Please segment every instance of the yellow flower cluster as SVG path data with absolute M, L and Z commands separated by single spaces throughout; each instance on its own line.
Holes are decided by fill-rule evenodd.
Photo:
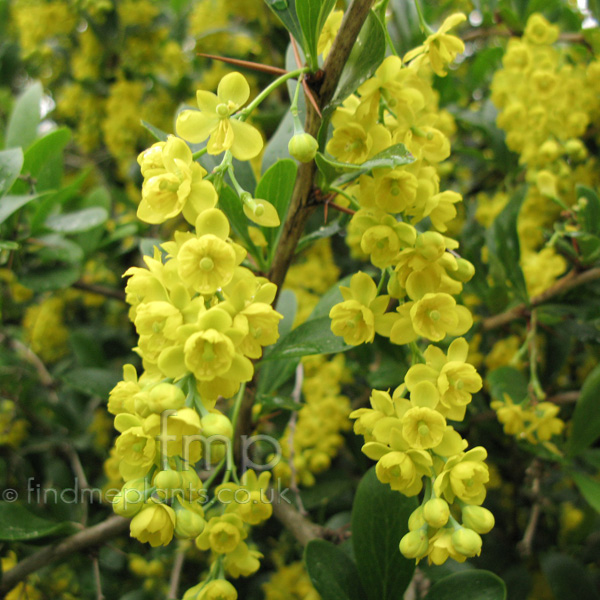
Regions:
M 595 185 L 598 181 L 596 160 L 590 156 L 582 139 L 590 125 L 599 115 L 600 63 L 596 60 L 589 61 L 583 56 L 556 44 L 560 33 L 558 27 L 549 23 L 542 15 L 535 13 L 528 18 L 523 38 L 510 38 L 503 59 L 503 68 L 496 72 L 492 84 L 492 100 L 499 110 L 497 121 L 499 127 L 506 131 L 506 142 L 509 148 L 518 153 L 520 163 L 526 166 L 526 179 L 529 183 L 529 190 L 519 215 L 518 228 L 522 256 L 521 261 L 529 294 L 536 295 L 548 288 L 566 270 L 566 262 L 550 247 L 544 248 L 543 228 L 551 227 L 561 212 L 560 201 L 564 206 L 576 203 L 575 184 Z
M 553 435 L 558 435 L 564 430 L 565 424 L 557 415 L 561 407 L 550 402 L 535 402 L 527 400 L 517 404 L 505 393 L 502 399 L 492 400 L 491 407 L 496 411 L 498 420 L 503 424 L 503 428 L 505 433 L 534 444 L 540 443 L 553 452 L 560 454 L 558 448 L 549 441 Z
M 320 596 L 315 590 L 305 569 L 303 563 L 299 561 L 286 565 L 281 565 L 268 581 L 262 585 L 265 596 L 265 600 L 320 600 Z
M 478 555 L 481 549 L 480 533 L 488 533 L 494 522 L 490 512 L 480 506 L 485 498 L 489 472 L 484 460 L 487 454 L 484 448 L 478 447 L 466 452 L 467 443 L 446 420 L 461 421 L 473 394 L 481 389 L 482 382 L 474 367 L 467 363 L 468 344 L 463 337 L 452 342 L 446 354 L 436 346 L 429 346 L 424 353 L 425 363 L 414 363 L 407 372 L 404 383 L 395 390 L 392 396 L 386 391 L 374 390 L 370 398 L 371 408 L 356 409 L 350 416 L 355 419 L 355 432 L 365 437 L 363 452 L 377 462 L 376 471 L 379 480 L 407 496 L 418 495 L 426 484 L 425 498 L 409 521 L 409 533 L 401 540 L 400 549 L 405 556 L 419 560 L 427 555 L 430 563 L 441 564 L 449 557 L 462 562 L 468 557 Z M 451 515 L 452 505 L 461 510 L 462 526 Z M 483 520 L 475 523 L 472 513 Z
M 39 304 L 28 306 L 23 319 L 23 327 L 26 341 L 33 352 L 41 358 L 44 363 L 54 363 L 67 353 L 67 342 L 69 333 L 63 322 L 64 304 L 62 299 L 56 296 L 44 298 Z
M 28 421 L 16 417 L 16 405 L 12 400 L 2 399 L 0 402 L 0 446 L 10 446 L 14 448 L 18 447 L 27 434 Z
M 318 356 L 303 359 L 304 376 L 302 390 L 305 403 L 298 413 L 297 421 L 292 432 L 288 425 L 280 440 L 282 450 L 281 459 L 273 469 L 274 476 L 286 484 L 290 482 L 293 467 L 298 483 L 304 486 L 312 486 L 315 482 L 314 475 L 326 471 L 343 444 L 343 438 L 340 432 L 349 429 L 350 400 L 341 393 L 341 385 L 347 378 L 343 355 L 337 355 L 331 360 Z M 293 445 L 293 465 L 289 464 L 292 458 L 292 443 Z
M 379 480 L 406 495 L 415 496 L 425 488 L 423 502 L 409 520 L 409 532 L 399 543 L 403 555 L 419 560 L 427 556 L 430 563 L 441 564 L 449 557 L 459 561 L 480 554 L 482 541 L 479 534 L 488 532 L 494 525 L 492 513 L 481 507 L 489 477 L 485 448 L 479 447 L 466 451 L 467 443 L 447 421 L 462 421 L 471 396 L 482 388 L 482 382 L 474 367 L 466 362 L 470 347 L 463 337 L 453 341 L 446 352 L 430 344 L 423 355 L 415 342 L 421 337 L 436 342 L 465 334 L 474 323 L 470 311 L 455 300 L 474 273 L 473 265 L 456 254 L 458 243 L 445 234 L 457 213 L 455 205 L 463 199 L 457 192 L 440 190 L 438 164 L 450 156 L 447 117 L 438 111 L 437 98 L 431 84 L 431 69 L 441 77 L 464 45 L 446 31 L 464 20 L 464 15 L 452 15 L 422 45 L 404 58 L 412 61 L 408 66 L 395 56 L 387 57 L 372 77 L 358 88 L 358 93 L 346 100 L 333 116 L 333 136 L 326 148 L 338 161 L 360 164 L 396 144 L 403 144 L 416 159 L 412 163 L 391 168 L 374 169 L 344 190 L 360 207 L 351 220 L 351 237 L 371 263 L 382 271 L 379 286 L 367 273 L 359 272 L 352 276 L 349 287 L 341 287 L 344 301 L 331 308 L 332 331 L 350 345 L 374 342 L 375 333 L 389 338 L 393 344 L 411 344 L 414 361 L 401 385 L 391 394 L 387 391 L 373 390 L 370 409 L 360 408 L 350 415 L 356 420 L 355 433 L 365 436 L 364 454 L 377 461 L 376 472 Z M 415 226 L 427 217 L 432 226 L 431 232 Z M 462 515 L 462 525 L 451 515 L 451 507 Z M 379 294 L 388 275 L 387 294 Z M 395 311 L 388 310 L 395 301 L 399 303 Z

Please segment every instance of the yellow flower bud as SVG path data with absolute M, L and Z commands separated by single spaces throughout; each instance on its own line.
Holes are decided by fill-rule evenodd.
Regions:
M 288 144 L 288 150 L 291 156 L 301 162 L 306 163 L 314 159 L 318 150 L 318 142 L 313 136 L 307 133 L 293 135 Z
M 181 476 L 179 472 L 174 470 L 168 469 L 157 473 L 154 479 L 154 485 L 156 486 L 159 497 L 164 498 L 170 498 L 174 490 L 178 490 L 181 486 Z
M 201 418 L 201 428 L 203 436 L 207 438 L 214 436 L 221 436 L 231 440 L 233 433 L 233 428 L 231 422 L 228 417 L 220 413 L 217 412 L 211 413 Z
M 420 529 L 415 531 L 411 531 L 404 535 L 399 544 L 400 551 L 406 558 L 413 559 L 423 557 L 427 552 L 429 543 L 428 541 L 428 537 L 424 529 Z
M 482 541 L 480 536 L 474 530 L 462 527 L 453 533 L 451 539 L 454 549 L 461 554 L 468 557 L 472 557 L 480 554 L 481 552 Z
M 448 521 L 450 514 L 448 503 L 444 500 L 440 498 L 432 498 L 426 502 L 423 508 L 423 514 L 424 518 L 431 527 L 440 528 L 444 526 Z
M 488 510 L 483 507 L 474 505 L 467 505 L 462 508 L 462 522 L 464 526 L 469 528 L 480 534 L 484 534 L 489 532 L 494 527 L 495 523 L 494 515 Z
M 183 507 L 176 511 L 176 524 L 174 532 L 176 537 L 180 539 L 187 539 L 194 538 L 201 534 L 206 524 L 204 518 L 198 513 Z

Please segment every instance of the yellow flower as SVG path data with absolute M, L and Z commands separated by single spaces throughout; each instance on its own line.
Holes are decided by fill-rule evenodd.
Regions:
M 476 447 L 469 451 L 451 458 L 445 463 L 443 470 L 436 478 L 434 484 L 434 493 L 439 497 L 443 496 L 450 504 L 457 497 L 466 503 L 480 505 L 485 498 L 486 494 L 485 484 L 489 481 L 489 473 L 487 465 L 483 462 L 487 456 L 486 450 L 482 447 Z
M 344 13 L 344 10 L 334 10 L 329 15 L 326 20 L 318 40 L 317 51 L 325 59 L 329 52 L 336 35 L 340 27 Z
M 438 31 L 428 36 L 423 45 L 417 47 L 407 53 L 404 57 L 404 61 L 407 62 L 418 56 L 425 56 L 429 59 L 432 69 L 438 76 L 443 77 L 447 74 L 446 67 L 455 60 L 456 56 L 464 51 L 465 47 L 461 39 L 457 37 L 447 34 L 448 31 L 466 20 L 466 16 L 461 13 L 456 13 L 445 19 Z
M 407 443 L 412 447 L 418 449 L 428 449 L 437 446 L 442 440 L 446 427 L 446 422 L 443 416 L 437 411 L 427 407 L 422 406 L 418 406 L 408 410 L 404 415 L 402 422 L 402 434 Z
M 258 155 L 263 146 L 262 137 L 258 130 L 252 126 L 231 116 L 248 100 L 250 93 L 250 88 L 244 76 L 236 72 L 226 74 L 220 82 L 217 89 L 217 94 L 202 90 L 197 91 L 197 101 L 200 112 L 189 110 L 182 111 L 177 118 L 176 127 L 177 134 L 184 139 L 193 143 L 200 143 L 210 136 L 207 146 L 208 153 L 215 155 L 230 150 L 234 157 L 243 161 L 248 160 Z
M 183 211 L 185 218 L 192 224 L 200 212 L 216 205 L 218 199 L 216 191 L 212 183 L 202 179 L 206 172 L 199 164 L 193 161 L 191 151 L 185 141 L 169 135 L 167 142 L 159 142 L 138 156 L 138 162 L 145 178 L 142 188 L 142 198 L 137 211 L 138 218 L 145 222 L 154 224 L 161 223 Z
M 173 509 L 169 506 L 151 501 L 146 508 L 142 509 L 132 520 L 130 526 L 131 536 L 136 538 L 141 542 L 149 542 L 152 547 L 163 545 L 168 545 L 173 536 L 176 518 Z
M 224 579 L 218 579 L 207 582 L 202 582 L 187 590 L 183 597 L 183 600 L 237 600 L 238 596 L 237 592 L 233 585 Z
M 196 539 L 196 545 L 199 549 L 204 550 L 210 549 L 219 554 L 227 554 L 234 551 L 238 545 L 247 535 L 243 527 L 243 521 L 236 513 L 227 513 L 219 517 L 215 517 L 211 518 L 201 535 Z
M 410 309 L 410 315 L 414 331 L 419 335 L 434 341 L 440 341 L 448 335 L 462 335 L 472 327 L 472 315 L 466 307 L 458 305 L 453 297 L 445 293 L 429 293 L 424 295 L 422 299 L 414 303 Z
M 560 31 L 558 26 L 552 25 L 539 13 L 534 13 L 529 18 L 525 27 L 524 38 L 529 42 L 536 45 L 549 45 L 554 43 L 558 38 Z
M 119 464 L 119 471 L 121 475 L 126 481 L 134 478 L 143 477 L 154 463 L 156 455 L 156 443 L 154 438 L 146 433 L 140 426 L 129 428 L 120 435 L 115 442 L 116 454 L 122 460 Z

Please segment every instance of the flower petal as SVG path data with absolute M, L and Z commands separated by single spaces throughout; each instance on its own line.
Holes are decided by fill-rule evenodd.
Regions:
M 236 109 L 245 104 L 249 97 L 250 93 L 250 89 L 246 79 L 243 75 L 237 72 L 226 74 L 220 82 L 217 89 L 217 94 L 218 98 L 221 102 L 228 103 L 230 102 L 234 104 Z
M 232 118 L 230 122 L 234 135 L 234 139 L 230 149 L 234 157 L 241 161 L 245 161 L 255 157 L 259 154 L 263 147 L 263 140 L 261 134 L 256 128 L 249 124 Z
M 199 143 L 203 141 L 218 127 L 219 119 L 198 111 L 186 110 L 177 115 L 176 128 L 177 135 L 186 140 L 193 143 Z

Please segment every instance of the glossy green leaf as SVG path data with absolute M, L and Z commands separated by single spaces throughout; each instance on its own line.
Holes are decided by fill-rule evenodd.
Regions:
M 62 378 L 65 383 L 71 387 L 87 395 L 102 398 L 107 398 L 109 393 L 121 378 L 119 373 L 111 370 L 96 368 L 80 368 L 67 372 Z
M 42 247 L 34 254 L 40 259 L 45 262 L 51 262 L 55 261 L 69 263 L 78 263 L 82 261 L 84 257 L 84 253 L 81 247 L 76 243 L 57 234 L 50 234 L 36 239 L 36 246 L 38 243 Z
M 353 347 L 345 344 L 342 338 L 333 334 L 330 327 L 331 322 L 328 316 L 308 321 L 304 323 L 279 340 L 265 356 L 263 360 L 270 360 L 299 357 L 317 354 L 330 354 L 348 351 Z
M 61 214 L 49 217 L 46 221 L 46 226 L 53 231 L 67 234 L 87 231 L 95 227 L 104 223 L 108 218 L 108 211 L 100 207 L 91 207 L 68 213 Z
M 415 560 L 408 560 L 399 552 L 399 542 L 408 530 L 408 518 L 417 505 L 416 498 L 408 498 L 378 480 L 373 466 L 361 480 L 355 496 L 352 513 L 352 540 L 357 568 L 368 600 L 397 600 L 401 598 L 411 579 L 415 568 Z
M 22 173 L 26 176 L 31 177 L 36 183 L 36 189 L 39 191 L 47 189 L 46 185 L 40 185 L 39 178 L 46 166 L 52 168 L 56 168 L 54 164 L 47 165 L 53 158 L 60 156 L 64 147 L 70 139 L 71 134 L 68 128 L 62 128 L 51 132 L 34 142 L 27 150 L 24 155 L 24 160 L 22 168 Z M 27 192 L 29 187 L 29 183 L 22 180 L 15 184 L 12 192 L 21 194 Z
M 384 27 L 375 13 L 371 11 L 357 38 L 352 51 L 342 73 L 334 98 L 334 103 L 341 102 L 355 91 L 358 86 L 371 77 L 385 57 L 386 44 Z
M 309 319 L 313 319 L 325 317 L 328 317 L 331 309 L 334 305 L 344 301 L 343 297 L 340 290 L 340 286 L 349 286 L 352 275 L 348 275 L 332 286 L 328 291 L 323 294 L 311 312 Z
M 582 387 L 580 396 L 575 406 L 575 410 L 572 419 L 572 425 L 568 448 L 568 456 L 574 456 L 590 446 L 600 437 L 600 366 L 597 366 L 587 377 Z
M 585 206 L 580 210 L 578 214 L 584 228 L 588 232 L 595 235 L 600 235 L 600 200 L 594 190 L 582 185 L 576 185 L 576 195 L 578 199 L 585 199 Z
M 572 557 L 565 554 L 552 553 L 541 558 L 541 562 L 542 570 L 556 600 L 571 600 L 576 597 L 579 600 L 600 600 L 600 596 L 596 590 L 593 582 L 587 570 L 584 565 Z
M 300 239 L 295 249 L 295 253 L 298 254 L 309 247 L 317 241 L 321 239 L 331 237 L 344 229 L 343 224 L 348 220 L 343 216 L 326 225 L 320 226 L 319 228 L 304 236 Z
M 37 133 L 37 129 L 41 119 L 41 103 L 43 91 L 41 82 L 36 82 L 31 85 L 20 95 L 15 104 L 8 121 L 5 138 L 5 147 L 8 148 L 20 147 L 25 149 L 35 140 Z
M 305 42 L 300 24 L 296 10 L 296 0 L 265 0 L 266 4 L 279 19 L 285 27 L 294 37 L 301 47 L 305 50 Z M 301 2 L 305 0 L 300 0 Z
M 219 196 L 219 207 L 226 215 L 230 223 L 231 228 L 236 235 L 243 240 L 245 248 L 262 264 L 263 259 L 260 251 L 252 241 L 248 232 L 248 226 L 251 224 L 243 211 L 242 202 L 234 191 L 228 186 L 224 185 Z
M 40 196 L 36 195 L 7 195 L 0 199 L 0 224 L 2 223 L 18 210 Z
M 166 142 L 168 137 L 168 134 L 160 129 L 142 119 L 140 124 L 148 131 L 149 131 L 156 140 Z
M 0 198 L 7 194 L 20 173 L 24 159 L 23 153 L 21 148 L 15 148 L 11 149 L 0 151 Z
M 514 195 L 502 211 L 496 218 L 486 234 L 487 245 L 489 250 L 490 275 L 500 285 L 505 286 L 509 281 L 517 297 L 523 301 L 528 301 L 528 295 L 524 277 L 520 264 L 520 244 L 517 229 L 517 221 L 520 209 L 527 191 L 523 189 Z
M 522 401 L 528 396 L 528 382 L 523 373 L 514 367 L 506 365 L 495 369 L 488 374 L 486 380 L 490 387 L 491 395 L 494 399 L 502 400 L 506 393 L 516 404 Z
M 323 540 L 312 540 L 307 544 L 304 554 L 304 560 L 307 571 L 313 585 L 323 600 L 361 600 L 364 595 L 355 565 L 345 552 L 330 542 Z
M 305 42 L 304 48 L 306 52 L 309 65 L 315 70 L 318 66 L 318 52 L 317 50 L 318 40 L 324 24 L 327 17 L 335 5 L 336 0 L 300 0 L 296 5 L 296 10 L 299 23 Z
M 20 283 L 38 293 L 68 288 L 80 278 L 81 274 L 81 270 L 75 266 L 66 266 L 52 269 L 44 268 L 30 271 L 20 276 L 19 279 Z
M 403 144 L 396 144 L 386 149 L 360 165 L 338 161 L 328 157 L 322 153 L 318 153 L 315 160 L 320 171 L 328 183 L 335 183 L 339 185 L 345 184 L 357 178 L 361 175 L 371 173 L 374 169 L 383 168 L 391 168 L 412 163 L 415 159 Z
M 584 474 L 575 472 L 577 473 L 573 473 L 573 478 L 582 495 L 590 505 L 600 514 L 600 482 L 599 482 Z
M 71 534 L 80 530 L 75 523 L 67 522 L 58 523 L 39 517 L 20 504 L 8 502 L 0 502 L 0 541 L 26 541 L 48 537 L 62 536 Z
M 260 228 L 268 244 L 269 256 L 269 267 L 276 251 L 279 239 L 284 225 L 296 180 L 297 166 L 292 159 L 284 159 L 276 162 L 265 172 L 256 186 L 255 198 L 266 200 L 275 206 L 280 220 L 280 227 L 264 227 Z
M 470 600 L 506 600 L 506 587 L 503 581 L 496 575 L 488 571 L 474 569 L 453 574 L 443 578 L 434 584 L 427 595 L 425 600 L 455 600 L 458 598 L 464 598 Z

